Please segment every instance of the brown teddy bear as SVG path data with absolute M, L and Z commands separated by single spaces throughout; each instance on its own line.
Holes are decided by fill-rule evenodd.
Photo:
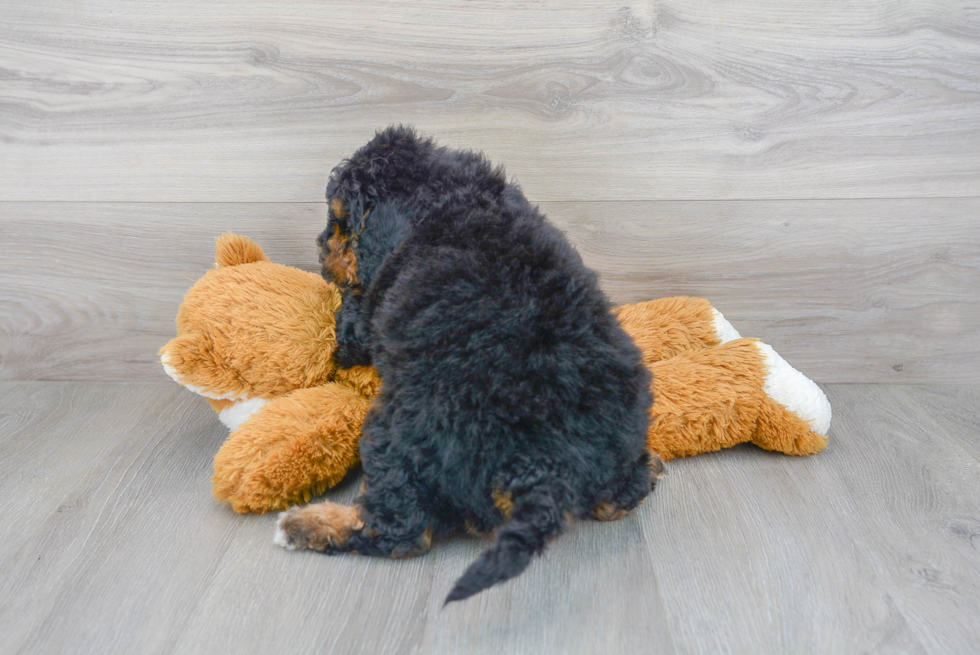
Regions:
M 213 482 L 214 497 L 228 501 L 236 512 L 265 512 L 304 502 L 339 482 L 358 461 L 358 439 L 366 412 L 381 383 L 372 368 L 339 369 L 332 360 L 335 343 L 335 312 L 341 303 L 338 289 L 317 275 L 270 262 L 257 243 L 227 232 L 217 240 L 216 265 L 189 289 L 176 317 L 178 335 L 160 350 L 161 363 L 174 381 L 207 398 L 232 433 L 215 456 Z M 708 301 L 697 298 L 668 298 L 618 307 L 613 311 L 642 352 L 653 374 L 654 400 L 648 446 L 665 460 L 712 451 L 749 441 L 765 449 L 796 455 L 817 453 L 825 446 L 831 415 L 830 403 L 817 385 L 790 366 L 771 347 L 755 339 L 743 339 Z

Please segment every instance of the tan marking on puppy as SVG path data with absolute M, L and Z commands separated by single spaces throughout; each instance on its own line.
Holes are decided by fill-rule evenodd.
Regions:
M 430 550 L 432 541 L 432 528 L 428 527 L 418 540 L 414 547 L 398 547 L 393 550 L 390 556 L 395 559 L 403 559 L 415 557 L 423 555 Z
M 337 218 L 345 218 L 348 213 L 344 205 L 343 199 L 339 197 L 335 197 L 335 198 L 331 200 L 330 205 L 331 210 Z
M 510 492 L 503 492 L 498 488 L 494 487 L 491 492 L 495 507 L 498 509 L 505 518 L 509 518 L 513 510 L 514 505 L 512 493 Z
M 357 259 L 355 254 L 349 246 L 349 239 L 341 235 L 339 226 L 335 226 L 333 235 L 327 240 L 323 263 L 323 267 L 334 279 L 337 283 L 349 285 L 358 284 L 357 269 Z
M 628 514 L 630 510 L 620 508 L 609 502 L 604 502 L 593 508 L 592 516 L 595 520 L 606 521 L 619 520 Z M 648 466 L 651 488 L 655 485 L 657 480 L 664 473 L 664 466 L 663 461 L 658 454 L 651 452 Z M 642 499 L 641 504 L 646 499 Z
M 362 529 L 364 524 L 356 507 L 339 505 L 331 502 L 326 502 L 290 510 L 280 515 L 275 543 L 290 550 L 295 550 L 304 548 L 321 551 L 330 546 L 342 546 L 347 542 L 352 531 Z
M 611 503 L 601 503 L 594 508 L 592 515 L 594 519 L 601 521 L 608 521 L 617 520 L 627 515 L 629 511 L 616 507 Z

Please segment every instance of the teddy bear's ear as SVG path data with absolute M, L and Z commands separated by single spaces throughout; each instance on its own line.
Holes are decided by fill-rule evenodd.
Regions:
M 232 266 L 261 261 L 270 261 L 263 251 L 261 247 L 249 238 L 240 236 L 230 232 L 226 232 L 216 239 L 216 245 L 215 262 L 217 266 Z

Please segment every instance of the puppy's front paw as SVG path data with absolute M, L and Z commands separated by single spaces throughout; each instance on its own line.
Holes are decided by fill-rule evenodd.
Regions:
M 275 535 L 273 540 L 275 544 L 289 550 L 308 549 L 324 551 L 342 547 L 350 537 L 351 532 L 364 527 L 356 507 L 344 506 L 328 502 L 288 510 L 280 514 Z

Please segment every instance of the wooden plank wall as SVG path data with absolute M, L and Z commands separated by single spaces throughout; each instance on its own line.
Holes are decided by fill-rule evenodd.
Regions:
M 387 123 L 410 122 L 449 145 L 485 149 L 570 235 L 618 303 L 681 293 L 709 297 L 744 334 L 763 338 L 820 382 L 980 382 L 980 7 L 959 0 L 795 3 L 693 1 L 411 2 L 179 2 L 0 0 L 0 379 L 135 379 L 161 376 L 153 354 L 169 337 L 182 292 L 211 264 L 212 237 L 229 228 L 257 238 L 275 260 L 313 270 L 316 264 L 312 240 L 324 222 L 323 188 L 330 168 Z

